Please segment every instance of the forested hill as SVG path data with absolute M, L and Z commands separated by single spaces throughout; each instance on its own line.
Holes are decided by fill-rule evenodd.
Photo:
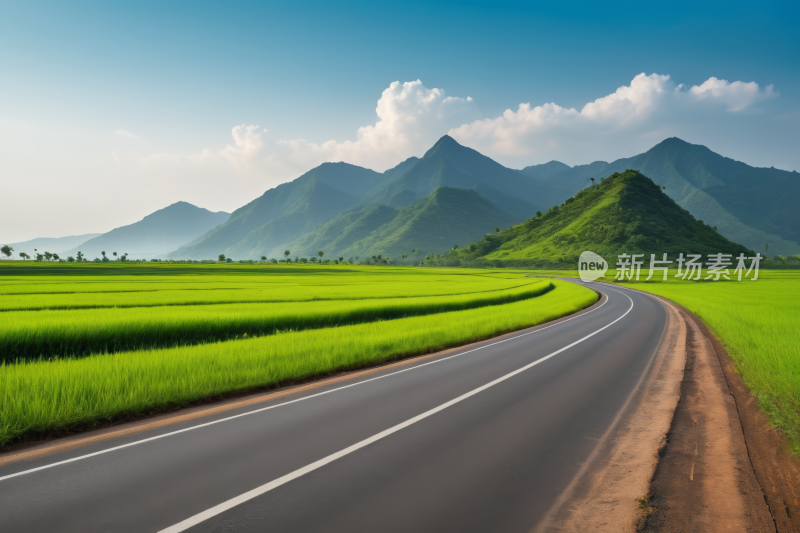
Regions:
M 579 254 L 587 250 L 597 253 L 613 263 L 617 255 L 624 253 L 669 254 L 673 257 L 680 253 L 728 253 L 736 255 L 742 252 L 753 255 L 752 251 L 725 238 L 714 228 L 698 220 L 664 193 L 661 187 L 639 172 L 628 170 L 598 181 L 546 212 L 496 234 L 491 234 L 465 248 L 429 258 L 426 263 L 449 265 L 497 262 L 506 265 L 523 265 L 576 264 Z
M 720 233 L 730 239 L 754 249 L 763 250 L 765 244 L 769 244 L 770 253 L 789 255 L 800 254 L 800 191 L 800 173 L 770 168 L 757 168 L 721 155 L 702 145 L 694 145 L 677 138 L 668 138 L 644 153 L 608 163 L 602 161 L 571 167 L 555 161 L 545 164 L 528 167 L 520 171 L 535 179 L 542 185 L 539 191 L 542 201 L 547 205 L 557 204 L 586 186 L 590 177 L 595 179 L 628 169 L 636 169 L 651 178 L 655 183 L 666 187 L 665 193 L 698 218 L 717 228 Z
M 428 197 L 419 200 L 410 206 L 397 208 L 381 204 L 369 204 L 348 210 L 327 223 L 321 225 L 311 232 L 287 245 L 293 256 L 313 256 L 321 249 L 327 256 L 363 259 L 377 255 L 387 256 L 392 259 L 402 261 L 401 254 L 406 254 L 409 261 L 419 261 L 427 254 L 443 252 L 450 249 L 455 245 L 463 245 L 501 227 L 506 227 L 523 219 L 504 211 L 473 190 L 438 186 Z

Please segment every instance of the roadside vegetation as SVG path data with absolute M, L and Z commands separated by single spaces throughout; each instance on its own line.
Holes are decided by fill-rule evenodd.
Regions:
M 273 387 L 343 370 L 355 369 L 472 342 L 541 323 L 575 312 L 597 301 L 597 294 L 566 282 L 530 279 L 525 272 L 353 267 L 255 267 L 225 264 L 212 266 L 144 265 L 42 265 L 28 263 L 29 269 L 0 266 L 4 298 L 42 297 L 48 291 L 75 291 L 53 296 L 99 298 L 105 308 L 0 312 L 0 336 L 3 353 L 15 353 L 23 359 L 0 364 L 0 446 L 27 435 L 82 429 L 128 416 L 171 409 L 199 400 L 239 391 Z M 212 292 L 228 290 L 229 296 L 260 290 L 278 302 L 186 305 L 187 293 L 203 292 L 204 280 Z M 148 307 L 109 308 L 114 297 L 154 298 L 163 291 L 181 305 L 162 304 Z

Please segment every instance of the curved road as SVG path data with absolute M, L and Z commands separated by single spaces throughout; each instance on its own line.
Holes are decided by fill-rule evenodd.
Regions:
M 590 284 L 608 297 L 600 306 L 570 319 L 407 364 L 218 414 L 50 455 L 0 465 L 0 529 L 10 532 L 75 531 L 309 532 L 444 531 L 529 531 L 553 510 L 560 495 L 586 464 L 601 437 L 635 400 L 665 331 L 666 311 L 658 301 L 643 294 L 603 284 Z

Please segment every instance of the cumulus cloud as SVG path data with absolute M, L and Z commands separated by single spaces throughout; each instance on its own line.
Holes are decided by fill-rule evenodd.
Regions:
M 730 113 L 738 113 L 761 101 L 777 97 L 772 84 L 763 89 L 755 82 L 730 82 L 712 77 L 700 85 L 689 87 L 675 84 L 669 75 L 643 73 L 634 77 L 630 84 L 619 88 L 615 92 L 585 104 L 580 110 L 562 107 L 555 103 L 533 106 L 529 103 L 520 104 L 516 111 L 508 109 L 499 117 L 474 121 L 449 130 L 450 135 L 462 143 L 494 156 L 521 156 L 552 152 L 553 148 L 569 146 L 574 150 L 580 149 L 581 143 L 590 142 L 600 146 L 606 141 L 627 141 L 636 136 L 648 137 L 655 132 L 669 130 L 669 126 L 684 121 L 690 113 L 713 111 L 720 108 Z
M 728 81 L 712 77 L 699 85 L 688 87 L 674 82 L 669 75 L 641 73 L 614 92 L 587 103 L 579 109 L 548 103 L 542 105 L 520 104 L 516 110 L 508 109 L 498 117 L 483 119 L 472 97 L 447 96 L 442 88 L 426 88 L 421 81 L 393 82 L 382 93 L 375 106 L 376 122 L 359 128 L 352 139 L 311 142 L 304 138 L 286 139 L 258 125 L 239 124 L 231 128 L 231 140 L 224 147 L 209 148 L 193 154 L 153 154 L 141 157 L 149 172 L 189 177 L 226 175 L 253 178 L 240 181 L 239 189 L 247 182 L 255 187 L 273 186 L 296 177 L 322 163 L 342 161 L 382 171 L 414 155 L 420 156 L 447 132 L 460 142 L 510 166 L 519 167 L 556 159 L 572 164 L 628 156 L 647 149 L 668 136 L 680 136 L 690 141 L 699 140 L 691 135 L 705 128 L 715 136 L 725 130 L 724 121 L 734 120 L 761 102 L 778 96 L 772 85 L 762 88 L 755 82 Z
M 295 177 L 299 174 L 325 161 L 343 161 L 379 170 L 390 168 L 412 155 L 418 155 L 453 127 L 475 119 L 480 116 L 473 99 L 446 95 L 444 90 L 437 88 L 427 89 L 420 80 L 404 83 L 394 82 L 383 91 L 376 107 L 377 120 L 375 124 L 361 127 L 357 130 L 355 140 L 331 140 L 317 144 L 303 139 L 273 139 L 268 130 L 256 125 L 237 125 L 231 130 L 233 142 L 216 154 L 240 169 L 259 169 L 284 178 Z M 194 156 L 197 161 L 208 161 L 208 152 Z
M 762 100 L 775 98 L 780 94 L 775 92 L 773 84 L 766 86 L 762 91 L 756 82 L 745 83 L 740 81 L 730 82 L 711 77 L 699 86 L 694 86 L 688 91 L 698 100 L 716 100 L 726 105 L 729 111 L 738 112 Z

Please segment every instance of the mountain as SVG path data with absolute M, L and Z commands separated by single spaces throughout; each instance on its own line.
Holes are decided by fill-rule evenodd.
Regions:
M 169 258 L 182 259 L 215 258 L 222 253 L 237 259 L 257 258 L 263 255 L 276 256 L 276 251 L 286 243 L 313 229 L 320 223 L 330 220 L 342 211 L 359 203 L 359 199 L 355 195 L 364 194 L 382 177 L 380 173 L 345 163 L 325 163 L 291 182 L 285 183 L 267 191 L 260 197 L 233 212 L 227 222 L 168 254 Z
M 665 192 L 697 218 L 717 227 L 721 234 L 752 249 L 763 250 L 768 243 L 770 254 L 794 255 L 800 252 L 800 210 L 796 207 L 800 202 L 800 174 L 771 168 L 756 168 L 717 154 L 704 146 L 691 144 L 677 138 L 668 138 L 643 154 L 607 163 L 602 161 L 571 167 L 555 161 L 525 168 L 521 172 L 537 180 L 540 185 L 539 194 L 548 205 L 560 203 L 587 185 L 590 177 L 595 178 L 635 168 L 666 188 Z
M 196 238 L 216 226 L 225 222 L 230 214 L 223 212 L 212 212 L 185 202 L 178 202 L 148 215 L 138 222 L 117 228 L 86 241 L 66 251 L 63 255 L 75 255 L 79 250 L 89 259 L 101 256 L 101 251 L 106 251 L 109 256 L 113 251 L 119 254 L 128 253 L 130 259 L 143 258 L 154 258 L 174 249 L 181 244 Z
M 587 250 L 600 254 L 612 265 L 619 254 L 655 253 L 659 258 L 663 252 L 673 257 L 680 253 L 708 253 L 753 254 L 750 250 L 725 238 L 710 226 L 694 218 L 688 211 L 681 207 L 650 179 L 637 171 L 628 170 L 620 174 L 616 173 L 580 191 L 563 204 L 555 206 L 542 215 L 531 218 L 498 234 L 487 235 L 479 242 L 470 244 L 467 248 L 446 254 L 444 258 L 433 258 L 433 262 L 445 264 L 468 264 L 472 262 L 498 260 L 507 265 L 540 264 L 575 264 L 580 253 Z
M 371 195 L 371 199 L 381 203 L 388 203 L 396 205 L 408 205 L 413 201 L 430 195 L 437 187 L 444 186 L 465 189 L 474 189 L 502 209 L 517 216 L 528 217 L 546 205 L 538 201 L 535 181 L 516 170 L 507 168 L 474 150 L 461 145 L 446 134 L 420 159 L 416 161 L 403 172 L 398 172 L 381 188 Z
M 8 243 L 14 250 L 14 255 L 18 256 L 19 253 L 24 252 L 33 257 L 36 252 L 33 250 L 38 250 L 38 254 L 47 251 L 52 253 L 63 254 L 67 251 L 101 234 L 96 233 L 82 235 L 62 237 L 58 238 L 36 238 L 31 240 L 15 243 Z
M 497 207 L 521 220 L 529 216 L 545 205 L 534 201 L 533 191 L 536 180 L 515 170 L 509 169 L 471 149 L 461 146 L 449 136 L 444 136 L 421 158 L 412 157 L 382 173 L 345 163 L 324 163 L 290 182 L 281 184 L 234 212 L 225 224 L 167 254 L 170 258 L 181 259 L 213 258 L 223 253 L 235 259 L 254 259 L 262 256 L 277 257 L 295 240 L 313 231 L 320 224 L 327 223 L 347 210 L 356 206 L 379 205 L 395 208 L 407 207 L 429 196 L 440 186 L 473 189 Z
M 293 256 L 311 256 L 322 250 L 330 257 L 357 257 L 364 258 L 379 254 L 398 260 L 403 253 L 411 256 L 412 250 L 417 249 L 416 255 L 420 260 L 425 254 L 441 252 L 477 239 L 499 227 L 506 227 L 522 219 L 501 209 L 474 190 L 439 186 L 427 197 L 419 200 L 410 206 L 397 208 L 381 204 L 369 204 L 350 209 L 306 235 L 287 245 Z

